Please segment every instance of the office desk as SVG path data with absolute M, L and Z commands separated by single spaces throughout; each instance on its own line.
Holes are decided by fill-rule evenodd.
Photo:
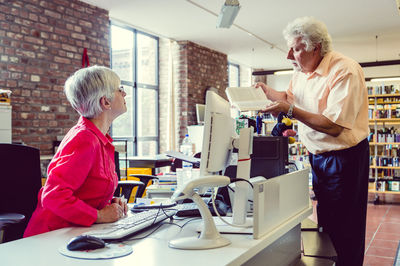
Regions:
M 197 230 L 198 224 L 191 222 L 181 231 L 176 225 L 165 225 L 155 233 L 145 239 L 125 242 L 133 247 L 133 253 L 125 257 L 114 259 L 93 261 L 70 258 L 61 255 L 58 250 L 61 246 L 65 246 L 72 237 L 82 234 L 91 229 L 82 227 L 66 228 L 28 238 L 6 243 L 0 245 L 0 265 L 5 266 L 45 266 L 49 265 L 53 266 L 76 265 L 80 266 L 93 265 L 117 265 L 121 266 L 130 265 L 142 265 L 151 266 L 155 265 L 170 266 L 188 265 L 192 266 L 251 265 L 273 265 L 280 266 L 287 265 L 299 257 L 301 252 L 300 223 L 312 213 L 312 207 L 309 202 L 308 191 L 308 170 L 302 170 L 255 183 L 253 191 L 254 195 L 254 218 L 255 230 L 258 239 L 254 239 L 251 234 L 223 234 L 232 244 L 221 248 L 206 250 L 181 250 L 169 248 L 168 241 L 179 237 L 198 235 Z M 186 221 L 179 221 L 180 225 Z
M 0 265 L 5 266 L 65 266 L 69 265 L 88 266 L 92 265 L 101 266 L 119 265 L 122 266 L 126 265 L 135 266 L 143 265 L 150 266 L 154 265 L 171 266 L 187 265 L 194 266 L 201 266 L 242 265 L 247 261 L 256 257 L 260 254 L 265 255 L 264 251 L 273 243 L 280 239 L 284 236 L 290 234 L 291 236 L 300 234 L 300 221 L 311 214 L 309 209 L 297 215 L 263 237 L 259 239 L 253 239 L 252 235 L 224 234 L 232 243 L 226 247 L 207 250 L 183 250 L 173 249 L 168 247 L 168 241 L 174 239 L 178 236 L 191 236 L 197 234 L 196 229 L 198 225 L 194 222 L 188 224 L 181 232 L 179 227 L 172 225 L 165 225 L 152 235 L 142 240 L 131 241 L 124 243 L 133 245 L 133 252 L 129 255 L 121 258 L 102 260 L 85 260 L 70 258 L 62 255 L 58 252 L 59 247 L 63 246 L 73 237 L 77 235 L 82 234 L 90 229 L 82 227 L 66 228 L 27 238 L 5 243 L 0 245 Z M 283 239 L 283 243 L 288 242 Z M 298 246 L 300 250 L 300 240 Z M 258 261 L 266 261 L 260 259 Z
M 152 173 L 154 176 L 155 172 L 155 168 L 170 166 L 172 162 L 172 158 L 165 156 L 161 155 L 157 155 L 155 156 L 128 156 L 127 160 L 128 162 L 128 167 L 131 168 L 150 168 L 152 169 Z
M 171 165 L 172 161 L 172 158 L 166 156 L 158 155 L 156 156 L 128 156 L 128 165 L 129 167 L 140 168 L 154 168 L 163 167 Z

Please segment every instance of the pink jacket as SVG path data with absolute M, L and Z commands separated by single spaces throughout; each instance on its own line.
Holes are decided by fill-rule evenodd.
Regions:
M 88 119 L 81 117 L 78 122 L 67 134 L 61 143 L 57 152 L 50 163 L 48 169 L 48 177 L 44 186 L 39 192 L 37 207 L 33 214 L 25 231 L 24 237 L 30 236 L 70 226 L 90 226 L 97 220 L 97 211 L 103 208 L 110 203 L 117 185 L 118 179 L 115 169 L 114 158 L 114 148 L 111 137 L 107 134 L 105 137 L 96 126 Z

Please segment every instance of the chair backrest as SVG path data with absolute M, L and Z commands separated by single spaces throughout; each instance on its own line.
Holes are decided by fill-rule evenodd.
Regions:
M 119 153 L 120 152 L 116 151 L 114 153 L 115 169 L 119 180 L 121 179 L 120 170 L 119 157 Z
M 5 242 L 21 238 L 31 216 L 37 205 L 38 193 L 41 187 L 41 179 L 40 156 L 39 149 L 23 145 L 15 144 L 8 144 L 0 143 L 0 213 L 22 213 L 26 218 L 24 222 L 11 226 L 5 231 L 4 238 Z

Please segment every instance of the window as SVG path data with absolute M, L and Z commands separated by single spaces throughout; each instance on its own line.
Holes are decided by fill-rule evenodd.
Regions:
M 158 119 L 158 95 L 159 91 L 158 76 L 158 38 L 125 26 L 112 22 L 111 27 L 111 68 L 121 77 L 121 83 L 124 87 L 127 94 L 125 98 L 128 111 L 116 119 L 113 123 L 111 133 L 114 140 L 128 140 L 128 155 L 141 156 L 154 155 L 159 152 Z
M 238 87 L 240 86 L 240 82 L 239 69 L 240 71 L 239 65 L 231 63 L 228 63 L 228 81 L 229 87 Z

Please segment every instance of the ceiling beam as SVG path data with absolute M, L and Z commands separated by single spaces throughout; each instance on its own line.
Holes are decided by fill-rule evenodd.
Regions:
M 361 67 L 372 67 L 383 66 L 396 65 L 400 65 L 400 60 L 389 60 L 385 61 L 381 61 L 369 62 L 360 63 Z M 254 71 L 253 70 L 252 75 L 256 76 L 261 75 L 271 75 L 275 73 L 273 72 L 280 71 L 292 70 L 290 69 L 277 69 L 275 70 L 270 70 L 258 71 Z

